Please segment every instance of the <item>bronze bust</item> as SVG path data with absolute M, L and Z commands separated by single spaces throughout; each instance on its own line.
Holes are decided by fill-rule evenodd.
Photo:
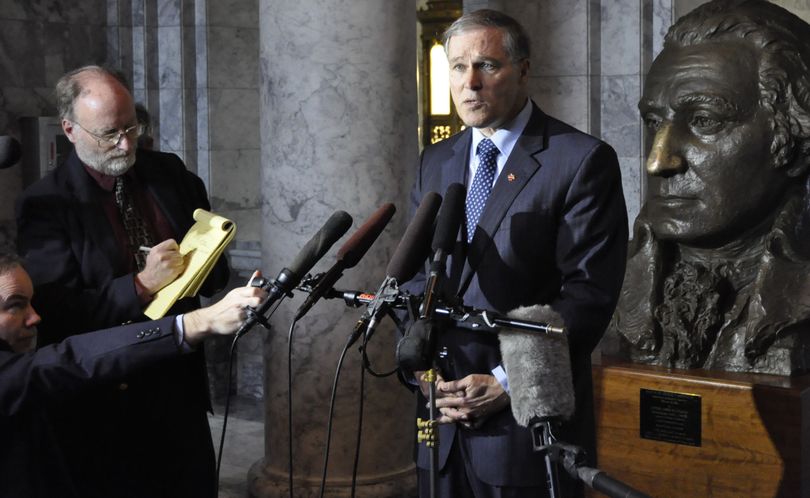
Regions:
M 621 351 L 635 361 L 679 368 L 697 368 L 778 374 L 793 374 L 810 370 L 810 255 L 810 232 L 804 228 L 808 214 L 808 166 L 810 158 L 810 25 L 787 11 L 763 0 L 717 0 L 704 4 L 677 21 L 668 32 L 662 52 L 655 59 L 647 76 L 639 109 L 653 140 L 646 166 L 650 195 L 636 220 L 623 289 L 609 333 L 618 334 Z

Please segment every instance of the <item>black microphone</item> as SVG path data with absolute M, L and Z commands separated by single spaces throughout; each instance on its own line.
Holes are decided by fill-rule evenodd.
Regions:
M 526 333 L 502 328 L 499 334 L 501 354 L 508 381 L 512 412 L 517 423 L 525 427 L 539 420 L 568 419 L 574 414 L 575 400 L 567 335 L 558 333 L 544 334 Z M 563 318 L 549 306 L 541 305 L 517 308 L 507 314 L 511 318 L 548 323 L 554 326 L 563 327 Z
M 19 141 L 13 137 L 6 135 L 0 136 L 0 169 L 6 169 L 18 163 L 21 157 L 21 147 Z
M 306 273 L 320 260 L 336 241 L 346 233 L 352 224 L 352 217 L 344 211 L 335 211 L 323 226 L 304 246 L 290 266 L 283 269 L 275 279 L 268 282 L 263 286 L 268 292 L 268 296 L 258 309 L 249 313 L 248 318 L 236 333 L 240 336 L 248 331 L 270 307 L 274 303 L 284 296 L 288 294 L 295 288 Z
M 423 198 L 413 218 L 406 229 L 386 269 L 386 276 L 378 291 L 356 324 L 350 340 L 350 344 L 357 340 L 363 331 L 368 339 L 376 327 L 379 316 L 386 311 L 399 295 L 399 284 L 412 279 L 423 265 L 429 254 L 430 248 L 430 239 L 433 229 L 433 224 L 442 199 L 436 192 L 428 192 Z
M 328 292 L 343 274 L 344 270 L 355 266 L 366 253 L 382 232 L 393 216 L 396 210 L 394 204 L 388 203 L 381 206 L 338 250 L 335 264 L 321 277 L 304 302 L 297 311 L 295 317 L 296 321 L 303 317 L 321 297 Z
M 434 252 L 434 256 L 431 264 L 429 276 L 426 285 L 422 310 L 419 318 L 426 319 L 431 319 L 436 305 L 435 298 L 439 290 L 441 280 L 445 277 L 446 263 L 447 256 L 453 251 L 465 209 L 466 188 L 460 183 L 453 183 L 447 188 L 438 216 L 431 247 Z
M 407 332 L 397 344 L 396 357 L 398 365 L 406 371 L 419 371 L 431 368 L 437 333 L 436 329 L 437 325 L 433 319 L 445 273 L 447 255 L 453 252 L 462 219 L 464 215 L 466 192 L 465 187 L 459 183 L 453 183 L 447 188 L 438 216 L 431 246 L 433 254 L 419 318 L 409 328 Z

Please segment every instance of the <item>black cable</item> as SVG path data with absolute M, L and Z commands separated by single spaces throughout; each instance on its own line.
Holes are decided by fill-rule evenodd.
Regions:
M 335 405 L 337 388 L 342 365 L 348 350 L 353 342 L 353 337 L 350 336 L 341 353 L 336 370 L 332 388 L 329 408 L 327 429 L 326 442 L 324 453 L 324 457 L 320 490 L 319 497 L 323 498 L 325 489 L 325 484 L 326 480 L 333 422 L 333 417 Z
M 231 394 L 231 389 L 233 362 L 237 344 L 239 340 L 244 334 L 239 335 L 235 335 L 232 342 L 229 354 L 228 363 L 228 370 L 225 403 L 222 428 L 216 466 L 216 493 L 218 494 L 219 489 L 220 471 L 222 458 L 223 454 L 225 437 L 229 413 Z M 275 313 L 284 297 L 282 297 L 276 304 L 276 305 L 265 318 L 265 321 L 271 317 Z
M 354 460 L 352 474 L 351 497 L 354 498 L 356 493 L 356 484 L 359 465 L 359 459 L 361 447 L 361 442 L 364 407 L 364 392 L 365 374 L 366 370 L 364 362 L 361 359 L 360 372 L 360 387 L 359 391 L 360 395 L 359 401 L 358 418 L 357 435 Z M 362 350 L 365 351 L 367 340 L 364 339 Z
M 293 423 L 292 370 L 292 356 L 293 332 L 297 320 L 293 320 L 288 331 L 288 456 L 289 460 L 288 467 L 289 498 L 293 498 Z
M 225 436 L 229 412 L 231 388 L 233 361 L 237 343 L 241 336 L 235 336 L 232 342 L 230 349 L 228 363 L 228 368 L 225 405 L 219 448 L 217 459 L 216 474 L 216 489 L 218 494 L 219 486 L 220 471 L 223 452 Z

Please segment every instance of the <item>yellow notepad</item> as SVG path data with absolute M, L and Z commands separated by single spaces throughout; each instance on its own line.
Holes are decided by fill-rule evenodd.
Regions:
M 184 258 L 186 266 L 184 271 L 172 282 L 157 292 L 154 298 L 145 311 L 146 315 L 153 320 L 164 316 L 175 302 L 181 298 L 195 296 L 216 262 L 228 244 L 234 237 L 236 230 L 236 225 L 232 221 L 202 209 L 196 209 L 192 216 L 196 222 L 188 231 L 179 246 L 179 251 Z

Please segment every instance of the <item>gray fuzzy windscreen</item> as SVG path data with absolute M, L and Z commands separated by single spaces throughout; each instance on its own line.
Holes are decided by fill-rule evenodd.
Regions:
M 499 335 L 503 365 L 507 374 L 513 415 L 520 425 L 526 426 L 536 417 L 544 418 L 548 417 L 567 419 L 574 415 L 575 401 L 567 336 L 563 334 L 548 334 L 508 329 L 504 329 Z M 522 307 L 507 313 L 510 318 L 560 326 L 564 326 L 562 317 L 550 307 L 542 305 Z

